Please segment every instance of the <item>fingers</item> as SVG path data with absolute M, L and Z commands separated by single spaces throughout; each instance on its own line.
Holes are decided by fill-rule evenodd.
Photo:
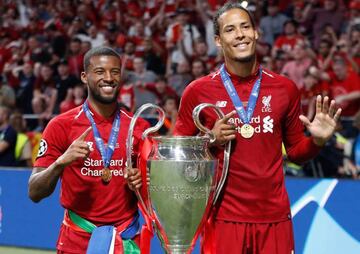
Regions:
M 77 139 L 79 141 L 85 141 L 86 136 L 92 131 L 92 127 L 90 126 L 89 128 L 85 130 L 85 132 L 80 135 Z
M 329 97 L 327 96 L 325 96 L 323 100 L 322 107 L 322 111 L 325 115 L 326 114 L 329 112 Z
M 127 180 L 129 188 L 132 190 L 138 189 L 142 186 L 142 182 L 141 173 L 139 169 L 135 168 L 127 168 L 124 177 Z
M 236 113 L 236 111 L 234 110 L 224 116 L 220 121 L 220 122 L 225 123 L 227 123 L 231 117 L 233 117 Z
M 322 96 L 320 95 L 319 94 L 316 98 L 316 114 L 321 113 L 322 111 Z
M 304 115 L 300 115 L 299 118 L 301 121 L 306 127 L 310 125 L 311 123 L 309 119 L 305 116 Z
M 341 113 L 342 109 L 340 107 L 336 112 L 333 119 L 337 122 L 339 120 Z
M 330 105 L 329 111 L 329 115 L 330 117 L 334 117 L 335 109 L 337 108 L 335 108 L 336 106 L 335 107 L 335 103 L 336 105 L 335 100 L 331 100 Z

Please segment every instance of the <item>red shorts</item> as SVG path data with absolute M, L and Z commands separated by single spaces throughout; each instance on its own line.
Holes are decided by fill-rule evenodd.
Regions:
M 85 254 L 87 249 L 88 243 L 90 239 L 90 234 L 86 232 L 81 232 L 72 230 L 71 228 L 62 224 L 60 230 L 60 232 L 57 243 L 57 253 L 60 254 Z M 139 247 L 140 239 L 140 235 L 137 235 L 133 240 Z M 115 241 L 115 251 L 117 248 L 116 247 L 118 244 L 122 244 L 122 242 Z
M 216 254 L 230 254 L 228 253 L 237 254 L 294 254 L 294 244 L 292 222 L 291 220 L 274 223 L 244 223 L 221 221 L 215 221 Z

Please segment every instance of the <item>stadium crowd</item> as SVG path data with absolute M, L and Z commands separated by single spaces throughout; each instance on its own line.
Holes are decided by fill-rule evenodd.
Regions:
M 118 100 L 131 111 L 148 102 L 161 105 L 166 112 L 166 121 L 159 134 L 171 135 L 177 115 L 179 100 L 185 87 L 193 80 L 216 70 L 222 62 L 222 57 L 214 42 L 212 15 L 216 9 L 226 1 L 221 0 L 50 0 L 0 0 L 0 134 L 5 146 L 0 145 L 0 166 L 15 166 L 9 161 L 17 161 L 17 166 L 31 166 L 37 153 L 41 132 L 53 115 L 59 114 L 82 104 L 86 96 L 86 90 L 80 79 L 84 54 L 91 48 L 100 45 L 109 45 L 121 54 L 123 83 Z M 360 0 L 272 0 L 240 1 L 254 16 L 259 26 L 260 37 L 256 50 L 262 65 L 268 69 L 287 76 L 295 82 L 301 94 L 303 113 L 311 119 L 314 115 L 316 94 L 328 95 L 344 110 L 335 136 L 322 151 L 317 158 L 304 165 L 296 165 L 286 160 L 286 151 L 284 151 L 285 170 L 288 175 L 303 176 L 360 178 L 360 84 L 359 80 L 360 66 Z M 265 106 L 271 103 L 271 98 L 259 98 Z

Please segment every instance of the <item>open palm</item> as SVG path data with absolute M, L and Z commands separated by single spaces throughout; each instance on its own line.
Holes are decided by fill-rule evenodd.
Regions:
M 337 123 L 341 113 L 341 109 L 340 108 L 336 110 L 335 104 L 335 100 L 332 100 L 329 107 L 329 99 L 326 95 L 322 100 L 322 96 L 318 95 L 316 99 L 316 113 L 312 123 L 308 118 L 303 115 L 300 116 L 300 119 L 306 127 L 314 139 L 314 142 L 319 145 L 323 145 L 331 138 L 335 131 Z

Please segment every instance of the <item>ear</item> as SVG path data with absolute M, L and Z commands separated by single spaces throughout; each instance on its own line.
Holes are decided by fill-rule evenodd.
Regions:
M 255 40 L 258 40 L 259 38 L 259 34 L 257 29 L 255 29 Z
M 85 84 L 87 84 L 87 77 L 85 72 L 81 72 L 81 81 Z
M 215 38 L 215 43 L 217 47 L 222 47 L 221 40 L 219 35 L 215 35 L 214 40 Z

